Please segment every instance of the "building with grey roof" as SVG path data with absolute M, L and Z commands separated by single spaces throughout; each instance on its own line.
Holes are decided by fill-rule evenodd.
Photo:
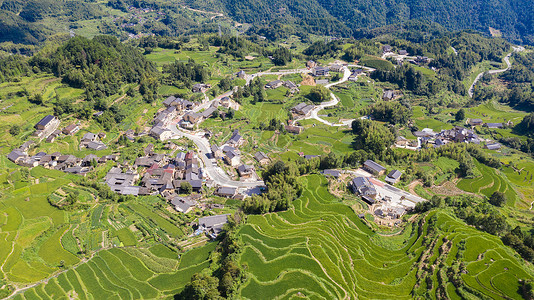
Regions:
M 371 173 L 376 176 L 379 176 L 384 174 L 386 170 L 386 168 L 371 160 L 366 160 L 368 161 L 364 162 L 363 167 L 365 170 Z
M 398 182 L 402 174 L 399 170 L 393 170 L 386 176 L 385 181 L 393 185 Z

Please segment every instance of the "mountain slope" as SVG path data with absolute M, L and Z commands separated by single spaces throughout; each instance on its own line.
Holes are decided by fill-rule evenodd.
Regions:
M 338 35 L 346 35 L 349 27 L 352 31 L 362 28 L 370 29 L 390 24 L 394 24 L 413 19 L 421 19 L 436 22 L 451 30 L 470 29 L 478 30 L 490 34 L 490 27 L 502 32 L 503 36 L 512 41 L 530 43 L 534 42 L 534 28 L 533 24 L 534 6 L 533 1 L 523 0 L 421 0 L 387 0 L 381 1 L 359 0 L 293 0 L 289 1 L 271 0 L 221 0 L 201 1 L 185 0 L 190 5 L 210 9 L 221 7 L 226 13 L 237 21 L 250 23 L 257 25 L 263 22 L 290 22 L 306 30 L 311 30 L 318 33 Z

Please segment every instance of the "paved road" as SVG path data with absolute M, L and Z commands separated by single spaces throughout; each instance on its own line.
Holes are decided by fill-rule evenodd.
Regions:
M 339 103 L 339 99 L 330 91 L 331 100 L 322 103 L 318 105 L 311 111 L 309 116 L 303 119 L 315 119 L 326 125 L 339 127 L 340 126 L 351 126 L 353 119 L 349 120 L 346 120 L 341 123 L 337 124 L 332 123 L 326 120 L 325 120 L 318 116 L 318 112 L 328 107 L 336 105 Z M 325 88 L 329 89 L 330 87 L 346 82 L 350 76 L 351 72 L 348 67 L 344 67 L 343 70 L 344 74 L 342 79 L 339 81 L 325 85 Z
M 231 179 L 225 171 L 218 167 L 215 159 L 211 159 L 207 157 L 207 154 L 211 153 L 211 148 L 208 140 L 204 137 L 203 133 L 195 134 L 189 133 L 181 130 L 176 127 L 176 122 L 168 126 L 168 129 L 172 131 L 175 138 L 185 137 L 193 141 L 198 148 L 200 157 L 204 164 L 204 170 L 207 174 L 217 185 L 230 187 L 243 188 L 252 188 L 265 185 L 263 181 L 254 181 L 250 182 L 244 181 L 236 181 Z
M 524 51 L 526 49 L 518 45 L 518 47 L 513 47 L 513 51 L 511 52 L 506 56 L 505 55 L 504 61 L 507 65 L 507 68 L 503 69 L 495 70 L 489 70 L 488 73 L 491 74 L 495 74 L 504 72 L 510 69 L 511 68 L 511 64 L 509 59 L 513 53 L 518 52 Z M 481 79 L 485 72 L 480 72 L 482 73 L 479 73 L 470 87 L 468 91 L 469 97 L 473 97 L 474 93 L 474 89 L 476 85 L 477 82 Z

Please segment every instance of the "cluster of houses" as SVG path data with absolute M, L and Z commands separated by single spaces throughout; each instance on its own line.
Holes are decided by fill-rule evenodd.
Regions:
M 48 154 L 44 152 L 40 152 L 30 157 L 26 152 L 28 148 L 28 141 L 21 146 L 21 147 L 14 150 L 7 155 L 8 159 L 18 165 L 30 168 L 41 166 L 45 168 L 59 170 L 68 173 L 83 175 L 87 174 L 96 165 L 105 163 L 108 161 L 114 161 L 118 160 L 119 155 L 107 155 L 100 157 L 93 154 L 89 154 L 83 158 L 79 158 L 73 155 L 65 155 L 58 152 Z
M 164 141 L 172 138 L 173 134 L 167 127 L 175 120 L 178 119 L 178 126 L 185 129 L 194 129 L 199 123 L 208 118 L 218 111 L 218 107 L 221 106 L 227 108 L 237 109 L 237 105 L 228 97 L 224 97 L 219 100 L 213 101 L 209 107 L 200 112 L 196 112 L 195 109 L 198 105 L 197 103 L 172 96 L 170 96 L 163 101 L 165 109 L 157 113 L 153 121 L 153 125 L 150 131 L 150 135 L 159 140 Z M 220 116 L 224 117 L 225 113 L 223 111 Z
M 229 140 L 221 147 L 214 144 L 211 147 L 211 152 L 212 158 L 221 159 L 225 162 L 230 166 L 236 169 L 241 179 L 248 179 L 256 177 L 255 168 L 251 165 L 243 164 L 241 161 L 241 154 L 238 149 L 245 141 L 240 134 L 238 130 L 235 130 Z M 268 163 L 268 158 L 263 152 L 256 153 L 257 157 L 256 159 L 261 163 L 265 163 L 266 159 Z M 226 194 L 223 196 L 227 196 Z
M 169 195 L 173 196 L 179 193 L 186 183 L 190 185 L 193 192 L 200 192 L 205 178 L 202 168 L 200 168 L 198 158 L 194 152 L 179 152 L 173 159 L 166 155 L 153 152 L 153 145 L 149 145 L 145 150 L 145 156 L 139 157 L 135 160 L 134 168 L 130 168 L 128 171 L 124 172 L 119 168 L 114 168 L 109 171 L 105 178 L 106 183 L 110 188 L 113 191 L 123 195 L 147 195 L 160 194 L 168 198 Z M 135 170 L 140 167 L 143 169 L 140 176 Z M 140 185 L 136 184 L 139 181 Z
M 400 205 L 393 205 L 387 200 L 392 200 L 385 196 L 384 201 L 379 203 L 377 188 L 374 182 L 381 183 L 368 177 L 358 176 L 352 179 L 349 184 L 349 187 L 353 193 L 358 195 L 367 203 L 373 207 L 378 207 L 374 212 L 376 216 L 383 218 L 397 219 L 406 213 L 406 208 Z M 371 160 L 367 160 L 363 165 L 363 169 L 376 176 L 381 176 L 385 174 L 386 168 Z M 393 170 L 386 176 L 385 181 L 392 185 L 398 182 L 402 174 L 399 170 Z
M 93 150 L 103 150 L 107 149 L 107 146 L 100 140 L 105 138 L 106 134 L 103 132 L 96 134 L 89 132 L 82 137 L 80 144 L 80 148 L 85 148 Z
M 288 81 L 274 80 L 270 82 L 269 82 L 264 86 L 266 90 L 267 89 L 276 89 L 282 86 L 283 86 L 289 89 L 290 92 L 294 94 L 299 92 L 299 86 L 291 81 L 287 80 Z
M 473 130 L 469 129 L 459 126 L 455 126 L 454 128 L 435 133 L 432 129 L 426 128 L 420 131 L 413 132 L 414 136 L 421 139 L 423 143 L 426 143 L 434 146 L 435 147 L 439 147 L 449 143 L 468 143 L 479 144 L 483 141 Z M 501 144 L 494 142 L 486 142 L 485 147 L 491 150 L 497 150 L 501 148 Z M 410 143 L 405 139 L 397 139 L 396 145 L 400 145 Z
M 97 164 L 105 163 L 110 160 L 114 161 L 118 159 L 118 155 L 107 155 L 100 157 L 90 154 L 83 158 L 79 158 L 73 155 L 65 155 L 58 152 L 48 154 L 44 152 L 40 152 L 32 156 L 28 155 L 28 151 L 35 141 L 29 140 L 24 143 L 18 148 L 8 154 L 8 159 L 18 165 L 31 168 L 37 166 L 41 166 L 46 168 L 60 170 L 69 173 L 84 175 L 92 169 Z M 76 124 L 71 124 L 60 130 L 58 129 L 60 122 L 57 117 L 51 115 L 47 115 L 40 120 L 35 126 L 36 131 L 34 135 L 41 139 L 46 138 L 46 142 L 54 142 L 56 138 L 62 135 L 75 135 L 81 128 Z M 88 132 L 82 138 L 80 144 L 80 148 L 85 148 L 93 150 L 101 150 L 108 149 L 106 145 L 99 140 L 105 137 L 104 133 L 95 134 Z

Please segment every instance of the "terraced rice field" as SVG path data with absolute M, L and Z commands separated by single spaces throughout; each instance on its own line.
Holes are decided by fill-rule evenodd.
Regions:
M 489 198 L 495 191 L 499 191 L 505 193 L 511 206 L 517 199 L 517 194 L 512 187 L 503 176 L 497 174 L 495 170 L 476 161 L 475 164 L 480 171 L 482 176 L 477 178 L 471 179 L 463 179 L 457 183 L 457 187 L 467 192 L 476 193 L 481 193 Z
M 508 297 L 519 299 L 518 279 L 532 279 L 532 270 L 524 266 L 510 248 L 504 246 L 498 238 L 478 231 L 466 225 L 446 212 L 433 212 L 428 215 L 407 234 L 404 243 L 374 234 L 356 215 L 352 210 L 327 192 L 325 178 L 315 175 L 301 179 L 305 190 L 302 197 L 294 202 L 294 209 L 285 212 L 260 216 L 249 216 L 247 224 L 239 231 L 245 246 L 240 262 L 248 266 L 249 278 L 241 290 L 241 296 L 250 299 L 292 299 L 298 297 L 306 297 L 312 299 L 409 299 L 426 294 L 447 296 L 451 298 L 467 297 L 480 298 L 481 294 L 494 298 Z M 458 267 L 459 261 L 465 263 L 468 273 L 459 275 L 462 282 L 456 286 L 451 284 L 444 286 L 439 282 L 451 282 L 445 273 L 436 270 Z
M 42 284 L 17 295 L 14 299 L 67 299 L 71 298 L 84 299 L 151 299 L 171 296 L 177 293 L 189 282 L 192 275 L 209 266 L 208 255 L 214 248 L 214 244 L 209 244 L 205 246 L 185 253 L 180 260 L 177 254 L 162 245 L 150 249 L 132 250 L 114 248 L 110 250 L 101 251 L 88 261 L 49 280 L 46 284 Z

